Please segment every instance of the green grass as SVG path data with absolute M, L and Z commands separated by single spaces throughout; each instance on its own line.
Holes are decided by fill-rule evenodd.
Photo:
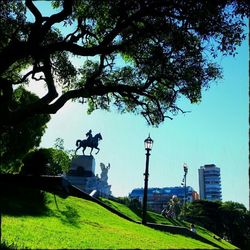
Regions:
M 175 226 L 179 226 L 183 227 L 190 228 L 190 223 L 187 222 L 182 220 L 174 219 L 167 219 L 160 214 L 154 212 L 148 211 L 147 214 L 147 221 L 150 222 L 159 224 L 163 224 Z M 226 249 L 234 249 L 238 248 L 234 246 L 228 242 L 224 240 L 220 240 L 220 241 L 216 240 L 213 236 L 216 236 L 217 239 L 219 237 L 206 229 L 196 225 L 197 234 L 201 236 L 207 240 L 217 245 L 218 247 Z M 101 200 L 110 206 L 114 208 L 123 213 L 132 219 L 139 222 L 142 220 L 138 211 L 136 212 L 132 210 L 127 206 L 109 199 L 101 198 Z
M 112 213 L 93 202 L 71 197 L 64 199 L 57 197 L 58 209 L 55 203 L 54 198 L 52 194 L 46 193 L 46 205 L 43 210 L 35 213 L 31 211 L 28 213 L 29 208 L 33 209 L 35 205 L 32 200 L 28 199 L 18 206 L 18 202 L 5 200 L 5 206 L 3 210 L 2 223 L 2 240 L 8 245 L 13 244 L 19 248 L 44 249 L 56 249 L 60 248 L 75 249 L 132 249 L 181 249 L 213 249 L 214 247 L 199 241 L 180 235 L 174 235 L 151 229 L 142 225 L 127 221 Z M 19 213 L 14 213 L 14 209 L 8 211 L 8 204 L 14 204 Z M 128 208 L 121 206 L 120 209 L 124 209 L 124 213 L 133 215 Z M 26 212 L 21 214 L 22 209 Z

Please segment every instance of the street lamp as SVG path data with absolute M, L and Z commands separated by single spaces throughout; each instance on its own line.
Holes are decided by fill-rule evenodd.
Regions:
M 146 224 L 146 217 L 147 205 L 147 201 L 148 183 L 148 178 L 149 172 L 148 174 L 149 162 L 150 150 L 151 150 L 153 145 L 153 141 L 150 137 L 150 135 L 144 140 L 144 144 L 146 152 L 146 166 L 144 176 L 145 176 L 144 187 L 143 205 L 142 216 L 142 224 Z
M 186 178 L 188 171 L 188 167 L 186 163 L 185 162 L 183 166 L 184 172 L 184 179 L 183 177 L 184 181 L 184 218 L 186 214 L 186 199 L 187 195 L 186 188 Z

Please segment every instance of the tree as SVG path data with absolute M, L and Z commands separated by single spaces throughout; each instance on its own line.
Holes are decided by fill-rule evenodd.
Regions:
M 56 138 L 54 145 L 54 147 L 55 149 L 64 150 L 64 140 L 63 139 L 58 137 L 59 138 Z
M 198 200 L 188 204 L 187 215 L 186 219 L 191 222 L 202 226 L 208 229 L 221 237 L 225 238 L 237 246 L 241 249 L 248 249 L 250 245 L 250 214 L 247 210 L 244 205 L 239 203 L 230 201 L 224 202 L 215 202 L 202 200 Z
M 22 122 L 6 127 L 4 131 L 0 131 L 0 165 L 1 171 L 12 171 L 18 172 L 21 164 L 21 160 L 28 151 L 34 148 L 39 146 L 41 138 L 45 131 L 46 127 L 46 123 L 50 120 L 50 116 L 46 114 L 39 115 L 35 115 L 33 119 L 29 118 Z M 38 97 L 31 93 L 27 91 L 22 87 L 19 87 L 14 91 L 13 96 L 12 107 L 14 108 L 22 105 L 24 106 L 39 99 Z
M 68 156 L 63 150 L 51 148 L 41 148 L 33 151 L 32 151 L 25 156 L 23 160 L 23 166 L 21 170 L 21 174 L 27 175 L 31 174 L 32 175 L 59 175 L 68 170 L 70 164 L 70 160 Z
M 197 200 L 187 204 L 186 219 L 191 222 L 200 225 L 221 236 L 221 229 L 220 227 L 221 223 L 220 216 L 218 212 L 220 205 L 221 207 L 221 202 L 213 202 L 205 200 Z
M 226 235 L 231 242 L 232 242 L 241 249 L 248 249 L 250 246 L 250 215 L 245 206 L 242 204 L 236 202 L 228 201 L 229 202 L 224 202 L 220 208 L 219 212 L 221 217 L 224 235 Z
M 163 0 L 89 0 L 83 1 L 75 0 L 53 1 L 52 5 L 57 13 L 45 17 L 32 0 L 20 1 L 9 0 L 1 3 L 0 18 L 0 115 L 5 118 L 0 120 L 0 129 L 4 130 L 6 127 L 38 114 L 55 114 L 69 99 L 77 99 L 87 104 L 89 112 L 99 108 L 108 110 L 113 107 L 117 108 L 120 112 L 132 112 L 143 115 L 150 124 L 156 125 L 180 111 L 185 112 L 175 103 L 180 96 L 185 96 L 193 103 L 199 102 L 201 98 L 201 90 L 209 87 L 210 82 L 221 76 L 221 71 L 219 67 L 213 60 L 218 54 L 235 55 L 237 47 L 245 37 L 243 30 L 245 25 L 244 18 L 248 16 L 249 10 L 248 2 L 244 0 L 199 1 L 195 0 L 186 1 L 174 0 L 169 1 Z M 20 84 L 25 84 L 31 80 L 45 83 L 47 90 L 47 94 L 28 105 L 22 105 L 12 108 L 13 89 Z M 73 63 L 74 56 L 83 57 L 82 64 L 78 68 Z M 31 12 L 34 18 L 34 22 L 26 18 L 27 9 Z M 64 23 L 63 31 L 58 29 L 58 23 Z M 58 85 L 62 88 L 62 92 L 59 96 Z

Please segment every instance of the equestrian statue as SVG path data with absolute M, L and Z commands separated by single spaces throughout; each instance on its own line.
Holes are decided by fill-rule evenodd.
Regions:
M 77 153 L 78 149 L 83 148 L 83 156 L 85 151 L 86 147 L 90 147 L 91 148 L 90 155 L 92 155 L 93 148 L 97 149 L 98 151 L 97 150 L 96 154 L 98 153 L 100 149 L 98 148 L 99 140 L 102 140 L 102 137 L 100 133 L 99 133 L 94 136 L 92 136 L 92 130 L 89 130 L 88 134 L 87 132 L 86 135 L 87 139 L 83 140 L 79 140 L 79 138 L 76 142 L 77 149 L 75 150 L 75 154 Z

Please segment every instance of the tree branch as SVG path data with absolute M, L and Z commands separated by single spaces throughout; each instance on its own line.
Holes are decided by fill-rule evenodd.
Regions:
M 46 52 L 50 54 L 51 54 L 57 51 L 61 51 L 64 50 L 72 53 L 76 55 L 83 56 L 93 56 L 103 54 L 101 55 L 106 55 L 111 53 L 122 49 L 123 47 L 123 45 L 112 45 L 107 47 L 98 45 L 97 46 L 89 47 L 84 47 L 70 42 L 66 42 L 64 41 L 62 42 L 61 42 L 50 44 L 47 45 L 42 48 L 41 49 L 39 53 L 42 54 Z
M 35 65 L 34 65 L 32 70 L 31 70 L 24 75 L 23 76 L 19 81 L 11 83 L 14 85 L 16 85 L 22 83 L 31 75 L 32 75 L 32 79 L 37 80 L 35 81 L 46 80 L 40 76 L 40 78 L 36 78 L 35 75 L 37 73 L 42 72 L 43 68 L 44 67 L 39 67 Z
M 42 21 L 42 16 L 40 12 L 33 3 L 33 1 L 31 0 L 26 0 L 25 3 L 28 8 L 34 16 L 36 20 L 37 23 L 41 23 Z
M 63 3 L 63 10 L 60 12 L 56 14 L 50 16 L 44 24 L 43 27 L 43 33 L 47 33 L 48 31 L 51 27 L 53 25 L 56 23 L 62 22 L 63 21 L 72 13 L 72 9 L 74 1 L 75 0 L 64 0 Z
M 121 32 L 135 21 L 137 20 L 141 20 L 142 22 L 142 17 L 144 17 L 148 15 L 150 15 L 154 16 L 156 14 L 154 13 L 156 8 L 160 8 L 166 6 L 166 0 L 158 0 L 154 2 L 149 4 L 146 6 L 144 2 L 142 0 L 140 8 L 134 13 L 123 20 L 119 20 L 113 30 L 110 31 L 109 34 L 108 33 L 100 44 L 102 46 L 106 46 L 113 41 L 114 38 Z M 158 15 L 159 17 L 159 12 Z
M 48 93 L 43 97 L 40 100 L 41 103 L 49 103 L 55 99 L 58 95 L 58 94 L 56 90 L 53 77 L 51 71 L 51 63 L 49 57 L 45 57 L 44 60 L 44 70 L 43 70 L 45 77 L 45 81 L 48 88 Z
M 134 93 L 141 94 L 141 92 L 140 88 L 134 86 L 130 86 L 119 84 L 121 85 L 109 86 L 103 86 L 105 85 L 100 86 L 96 86 L 91 89 L 81 88 L 82 89 L 72 90 L 67 92 L 60 96 L 55 102 L 51 104 L 46 107 L 47 111 L 46 113 L 56 113 L 60 108 L 64 106 L 64 105 L 68 100 L 81 97 L 86 98 L 88 98 L 92 96 L 102 96 L 109 93 L 120 93 L 122 96 L 126 93 Z

